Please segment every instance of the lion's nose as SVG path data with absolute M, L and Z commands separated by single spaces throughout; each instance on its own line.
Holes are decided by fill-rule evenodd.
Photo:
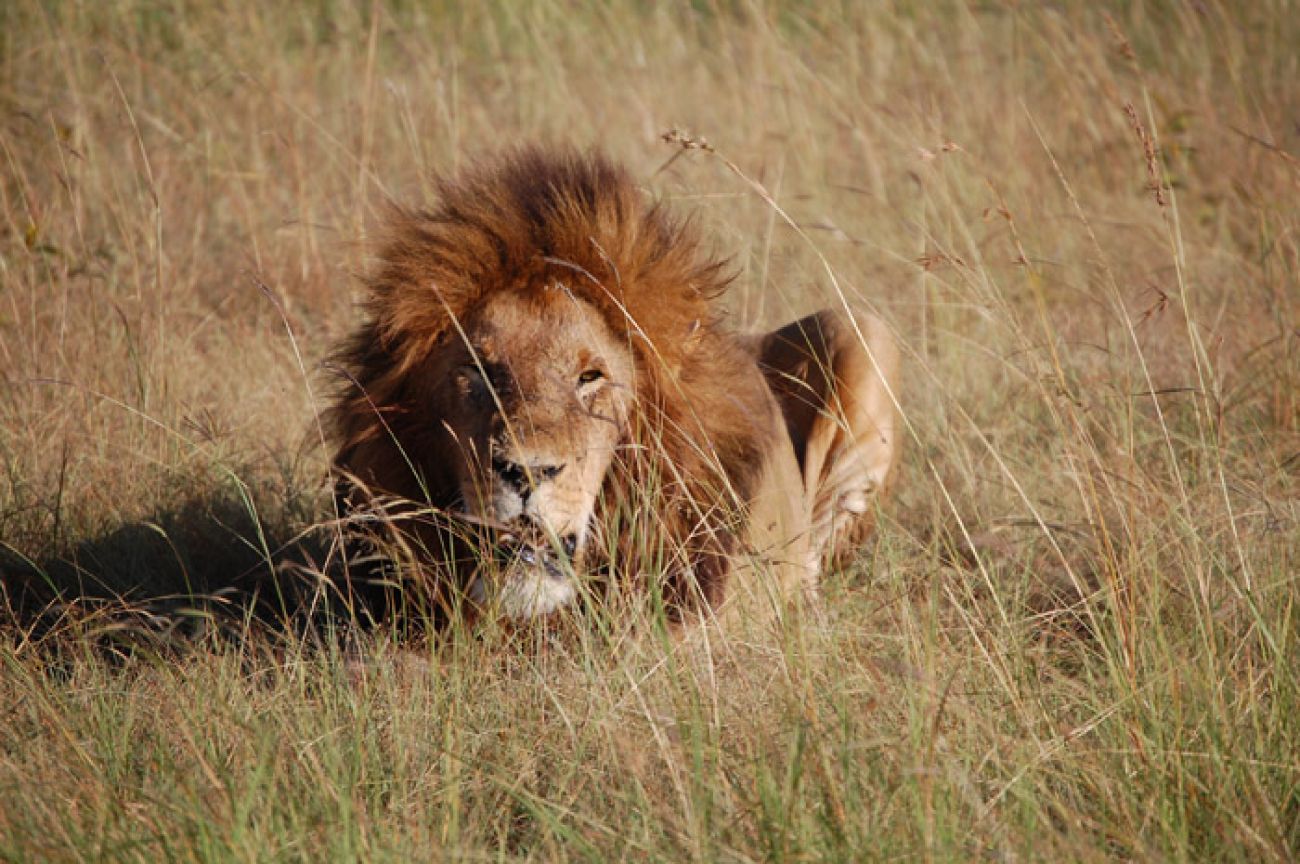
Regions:
M 525 496 L 531 491 L 532 485 L 539 484 L 552 480 L 561 473 L 565 466 L 564 464 L 550 464 L 535 462 L 526 465 L 499 457 L 494 457 L 492 461 L 492 469 L 501 481 Z

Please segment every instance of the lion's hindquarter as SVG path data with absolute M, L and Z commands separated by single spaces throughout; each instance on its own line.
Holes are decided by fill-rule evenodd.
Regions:
M 751 340 L 751 349 L 773 395 L 783 428 L 780 445 L 771 455 L 751 506 L 750 547 L 756 554 L 741 568 L 765 570 L 785 597 L 815 597 L 822 565 L 841 566 L 850 561 L 873 526 L 872 511 L 875 500 L 888 490 L 899 453 L 895 378 L 898 364 L 897 347 L 885 323 L 872 315 L 823 310 Z M 736 583 L 762 584 L 761 580 L 739 578 Z

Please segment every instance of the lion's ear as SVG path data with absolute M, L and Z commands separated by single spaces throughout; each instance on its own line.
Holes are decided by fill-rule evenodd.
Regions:
M 665 364 L 673 377 L 685 374 L 699 356 L 702 349 L 706 347 L 706 330 L 701 319 L 695 318 L 688 323 L 677 342 L 664 356 Z
M 472 231 L 463 236 L 448 226 L 410 212 L 394 220 L 387 243 L 379 254 L 379 265 L 365 280 L 371 335 L 380 342 L 402 374 L 409 372 L 419 361 L 431 355 L 439 344 L 463 336 L 463 323 L 468 311 L 480 302 L 488 280 L 472 275 L 483 263 L 497 258 L 497 250 Z
M 693 353 L 701 342 L 703 337 L 703 329 L 701 320 L 696 318 L 688 325 L 685 337 L 683 341 L 683 346 L 687 353 Z

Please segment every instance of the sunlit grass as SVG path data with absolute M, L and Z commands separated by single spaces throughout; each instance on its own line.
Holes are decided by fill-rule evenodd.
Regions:
M 8 611 L 0 615 L 0 859 L 601 860 L 1292 860 L 1300 849 L 1300 613 L 1300 315 L 1300 23 L 1289 3 L 1005 4 L 484 4 L 18 3 L 0 5 L 0 568 Z M 454 631 L 441 643 L 383 632 L 315 639 L 268 569 L 332 519 L 317 415 L 334 383 L 319 361 L 355 320 L 354 299 L 386 197 L 420 202 L 432 176 L 520 140 L 600 143 L 673 208 L 693 213 L 740 273 L 729 303 L 739 326 L 770 326 L 844 298 L 882 314 L 902 343 L 908 441 L 901 482 L 858 566 L 828 576 L 821 610 L 779 632 L 705 631 L 683 644 L 596 609 L 561 638 Z M 708 139 L 717 152 L 683 152 L 659 139 L 674 127 Z M 227 588 L 261 591 L 257 617 L 241 613 L 241 600 Z

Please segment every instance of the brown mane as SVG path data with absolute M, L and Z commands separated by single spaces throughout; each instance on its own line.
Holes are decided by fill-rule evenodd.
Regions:
M 718 476 L 736 501 L 746 502 L 772 441 L 768 427 L 755 419 L 768 416 L 770 396 L 748 351 L 723 323 L 715 301 L 732 279 L 724 261 L 706 252 L 689 221 L 676 220 L 638 189 L 627 173 L 597 154 L 524 148 L 438 185 L 438 204 L 430 209 L 393 208 L 388 233 L 367 283 L 366 319 L 336 359 L 350 380 L 329 414 L 339 448 L 335 467 L 384 492 L 446 506 L 454 495 L 443 461 L 462 457 L 442 439 L 425 394 L 431 383 L 415 380 L 429 359 L 461 337 L 457 323 L 494 291 L 525 291 L 541 297 L 557 283 L 599 309 L 616 334 L 626 334 L 636 359 L 636 424 L 651 429 L 680 487 L 664 506 L 682 511 L 683 501 L 718 492 Z M 706 583 L 715 558 L 731 549 L 729 539 L 706 542 L 695 578 Z M 699 531 L 687 513 L 664 514 L 685 534 Z M 706 597 L 721 588 L 701 583 Z

